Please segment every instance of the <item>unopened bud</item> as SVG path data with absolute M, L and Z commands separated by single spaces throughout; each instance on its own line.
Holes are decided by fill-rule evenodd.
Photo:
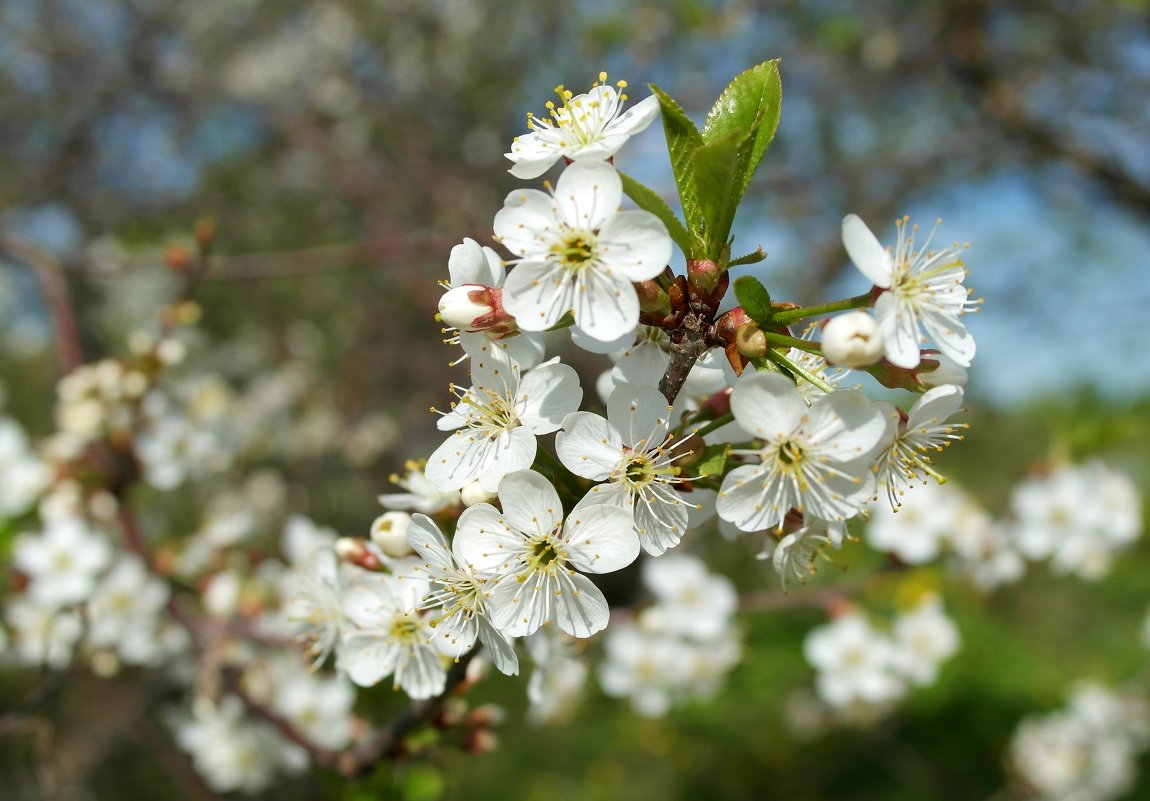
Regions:
M 183 245 L 177 244 L 171 244 L 166 247 L 163 254 L 163 260 L 166 266 L 176 272 L 186 272 L 192 267 L 193 261 L 193 256 L 191 251 Z
M 735 342 L 739 352 L 747 358 L 756 358 L 764 356 L 769 348 L 765 335 L 758 325 L 752 322 L 740 326 L 736 332 Z
M 481 503 L 485 503 L 489 502 L 497 497 L 496 493 L 486 490 L 479 481 L 472 481 L 461 488 L 461 498 L 464 506 L 471 507 Z
M 503 708 L 494 704 L 484 704 L 473 709 L 467 716 L 465 723 L 468 727 L 479 728 L 491 728 L 502 724 L 506 718 L 506 713 Z
M 359 566 L 367 570 L 378 570 L 382 565 L 378 557 L 369 550 L 361 538 L 341 537 L 336 540 L 334 548 L 337 555 L 342 561 Z
M 489 298 L 489 288 L 481 285 L 466 284 L 449 290 L 439 299 L 438 310 L 443 322 L 450 326 L 463 331 L 475 331 L 482 330 L 484 326 L 479 321 L 491 315 L 494 310 Z
M 217 229 L 216 221 L 209 217 L 201 217 L 195 222 L 194 229 L 194 237 L 199 247 L 203 250 L 209 250 L 214 243 Z
M 706 293 L 710 293 L 718 284 L 725 271 L 718 263 L 709 259 L 687 259 L 687 273 L 690 284 Z
M 391 511 L 379 516 L 373 521 L 370 532 L 371 541 L 386 555 L 395 558 L 400 558 L 412 552 L 407 536 L 407 532 L 412 519 L 411 515 L 405 512 L 397 511 Z
M 715 335 L 725 343 L 729 345 L 735 343 L 738 330 L 743 326 L 753 321 L 740 305 L 728 311 L 719 317 L 714 326 Z
M 498 747 L 498 738 L 495 733 L 487 729 L 476 729 L 468 732 L 463 739 L 462 747 L 465 752 L 476 755 L 480 755 L 492 752 Z
M 874 364 L 882 357 L 884 346 L 883 339 L 877 322 L 868 312 L 861 310 L 853 310 L 832 318 L 824 325 L 821 342 L 823 355 L 830 364 L 851 368 L 860 368 Z

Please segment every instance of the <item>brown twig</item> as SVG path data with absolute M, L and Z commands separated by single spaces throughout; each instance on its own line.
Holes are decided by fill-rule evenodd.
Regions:
M 30 267 L 37 278 L 45 304 L 52 319 L 55 335 L 54 340 L 59 368 L 62 374 L 67 374 L 84 362 L 79 330 L 72 301 L 70 288 L 62 265 L 52 254 L 32 241 L 20 236 L 5 234 L 0 237 L 0 249 L 11 258 Z

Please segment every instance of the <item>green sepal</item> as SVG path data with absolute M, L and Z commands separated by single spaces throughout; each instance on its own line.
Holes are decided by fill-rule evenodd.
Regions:
M 653 214 L 662 221 L 672 239 L 685 255 L 690 253 L 692 246 L 690 234 L 674 212 L 658 193 L 625 173 L 619 172 L 624 192 L 642 209 Z

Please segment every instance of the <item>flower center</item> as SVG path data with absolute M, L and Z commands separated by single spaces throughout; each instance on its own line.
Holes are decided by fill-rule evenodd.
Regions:
M 585 232 L 573 232 L 565 238 L 551 247 L 551 251 L 564 266 L 573 271 L 577 271 L 586 267 L 594 258 L 594 236 Z
M 527 563 L 530 572 L 539 571 L 553 572 L 560 567 L 566 559 L 566 554 L 557 542 L 548 535 L 531 542 Z
M 411 640 L 417 635 L 418 627 L 415 622 L 407 615 L 403 615 L 394 619 L 391 624 L 389 630 L 389 636 L 394 639 L 402 641 Z
M 779 447 L 777 458 L 780 463 L 787 469 L 801 462 L 804 455 L 801 445 L 793 441 L 787 441 Z

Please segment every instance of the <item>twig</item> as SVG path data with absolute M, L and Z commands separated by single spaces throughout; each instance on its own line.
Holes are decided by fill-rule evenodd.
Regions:
M 45 304 L 51 316 L 55 333 L 54 341 L 58 364 L 62 374 L 67 374 L 84 362 L 79 330 L 75 315 L 69 286 L 61 263 L 49 252 L 30 240 L 15 235 L 8 234 L 0 236 L 0 248 L 11 258 L 32 268 L 37 278 Z

